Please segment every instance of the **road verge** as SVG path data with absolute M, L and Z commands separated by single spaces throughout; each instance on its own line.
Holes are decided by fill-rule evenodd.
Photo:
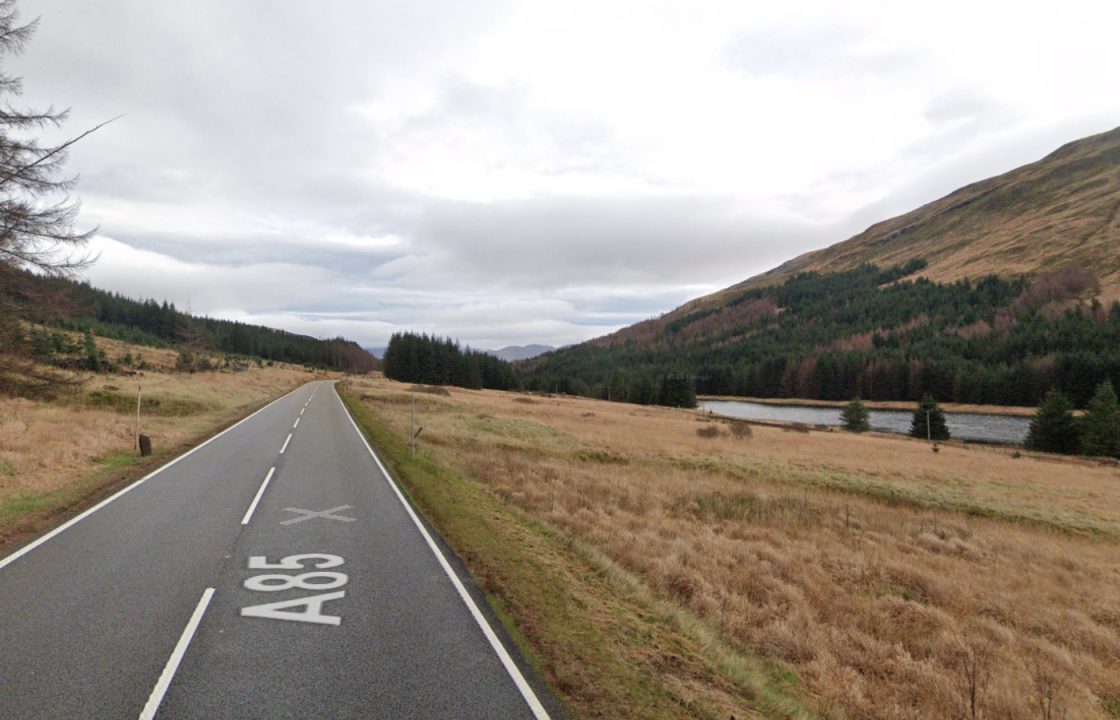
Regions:
M 462 561 L 486 594 L 489 604 L 535 670 L 547 680 L 572 717 L 650 718 L 813 717 L 800 699 L 801 688 L 796 676 L 738 654 L 680 609 L 653 596 L 642 583 L 587 546 L 518 511 L 434 453 L 423 452 L 411 457 L 406 437 L 399 436 L 343 383 L 337 387 L 344 403 L 417 508 Z

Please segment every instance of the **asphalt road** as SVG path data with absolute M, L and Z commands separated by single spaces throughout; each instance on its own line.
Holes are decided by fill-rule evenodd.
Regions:
M 546 718 L 554 703 L 498 634 L 473 586 L 415 515 L 351 421 L 330 383 L 319 381 L 296 390 L 50 534 L 0 559 L 0 718 L 538 718 Z

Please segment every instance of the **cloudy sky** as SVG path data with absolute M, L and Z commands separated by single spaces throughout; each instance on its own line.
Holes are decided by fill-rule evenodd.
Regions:
M 68 167 L 80 174 L 81 224 L 101 228 L 92 246 L 101 257 L 87 275 L 93 284 L 136 297 L 167 299 L 196 313 L 250 321 L 322 337 L 338 335 L 379 346 L 398 328 L 436 332 L 482 348 L 534 342 L 561 345 L 603 334 L 768 269 L 795 255 L 845 239 L 874 222 L 932 200 L 960 186 L 1037 159 L 1064 142 L 1120 125 L 1115 71 L 1120 65 L 1120 4 L 1111 1 L 773 2 L 545 1 L 307 0 L 20 0 L 23 17 L 42 21 L 35 39 L 10 69 L 24 78 L 27 104 L 71 107 L 70 135 L 117 115 L 124 116 L 76 146 Z

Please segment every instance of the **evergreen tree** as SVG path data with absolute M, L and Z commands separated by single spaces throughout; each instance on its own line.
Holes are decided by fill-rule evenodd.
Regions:
M 98 372 L 101 368 L 100 355 L 92 334 L 87 330 L 84 335 L 85 364 L 86 368 L 94 372 Z
M 697 403 L 694 384 L 692 378 L 682 375 L 668 375 L 663 378 L 657 400 L 658 404 L 674 407 L 695 408 Z
M 1111 381 L 1106 380 L 1098 386 L 1092 399 L 1089 403 L 1083 421 L 1082 449 L 1085 455 L 1120 458 L 1120 405 Z
M 409 332 L 392 334 L 382 362 L 383 373 L 388 378 L 396 381 L 438 385 L 451 385 L 475 389 L 487 388 L 504 390 L 515 389 L 519 384 L 509 363 L 489 354 L 467 349 L 463 350 L 456 341 Z
M 12 100 L 22 93 L 22 79 L 9 73 L 9 60 L 23 50 L 33 34 L 38 21 L 20 24 L 15 0 L 0 0 L 0 369 L 0 393 L 48 392 L 76 381 L 34 363 L 20 317 L 29 312 L 47 316 L 64 314 L 64 303 L 53 293 L 43 293 L 44 284 L 34 282 L 38 277 L 64 277 L 87 265 L 90 259 L 78 253 L 92 233 L 75 231 L 72 226 L 79 206 L 67 196 L 75 180 L 62 175 L 67 148 L 93 130 L 58 144 L 43 144 L 35 136 L 43 128 L 60 128 L 68 113 L 50 108 L 39 110 L 16 106 Z
M 915 438 L 935 440 L 947 440 L 951 437 L 943 413 L 933 396 L 927 392 L 914 413 L 911 424 L 910 435 Z
M 841 413 L 844 428 L 848 431 L 859 433 L 865 432 L 870 430 L 869 417 L 869 412 L 866 406 L 858 396 L 851 400 Z
M 1045 397 L 1030 424 L 1025 444 L 1026 449 L 1048 452 L 1070 454 L 1077 453 L 1079 440 L 1077 422 L 1072 413 L 1073 405 L 1063 393 L 1057 390 L 1051 390 Z

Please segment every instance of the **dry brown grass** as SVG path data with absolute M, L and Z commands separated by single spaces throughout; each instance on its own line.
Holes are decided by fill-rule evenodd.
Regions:
M 62 502 L 72 501 L 65 491 L 89 478 L 112 456 L 130 453 L 134 447 L 136 387 L 142 384 L 144 403 L 140 430 L 153 438 L 154 449 L 174 447 L 234 419 L 248 408 L 275 397 L 315 376 L 295 366 L 278 366 L 238 372 L 203 372 L 191 374 L 151 370 L 130 375 L 93 375 L 76 388 L 48 401 L 0 397 L 0 509 L 4 517 L 0 529 L 20 523 L 19 510 L 25 506 L 41 511 L 50 511 L 35 500 L 57 494 Z M 156 369 L 174 366 L 175 351 L 131 347 L 134 356 L 139 352 Z M 125 351 L 124 343 L 98 338 L 96 344 L 114 358 Z
M 525 402 L 522 395 L 452 389 L 450 398 L 417 397 L 417 413 L 425 428 L 420 451 L 434 454 L 473 477 L 498 497 L 597 551 L 668 600 L 695 615 L 732 648 L 785 661 L 803 678 L 823 717 L 1036 719 L 1049 706 L 1052 717 L 1120 718 L 1120 470 L 1112 466 L 1031 456 L 1013 458 L 1007 450 L 944 445 L 937 455 L 924 443 L 906 439 L 816 432 L 791 433 L 756 425 L 749 440 L 722 429 L 716 437 L 698 437 L 695 413 L 558 397 Z M 355 389 L 396 429 L 407 433 L 406 385 L 360 382 Z

